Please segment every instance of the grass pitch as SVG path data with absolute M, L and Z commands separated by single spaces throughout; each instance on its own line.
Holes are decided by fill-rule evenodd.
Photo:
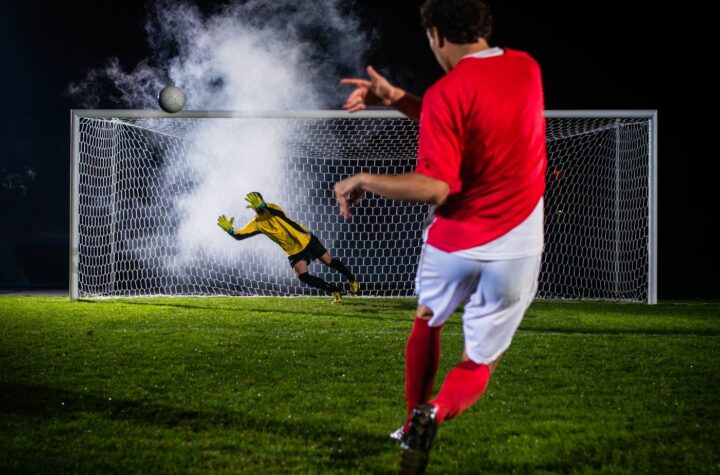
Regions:
M 411 326 L 415 303 L 405 299 L 348 299 L 333 307 L 324 299 L 223 298 L 145 299 L 70 302 L 67 298 L 0 297 L 0 473 L 396 473 L 399 449 L 386 437 L 403 419 L 404 345 Z M 531 308 L 481 401 L 464 415 L 440 427 L 428 473 L 720 473 L 720 303 L 666 303 L 655 306 L 624 304 L 536 302 Z M 442 335 L 443 353 L 436 389 L 462 352 L 462 329 L 458 313 L 446 325 Z

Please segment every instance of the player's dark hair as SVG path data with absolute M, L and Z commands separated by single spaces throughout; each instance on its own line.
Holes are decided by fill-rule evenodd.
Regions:
M 449 41 L 456 44 L 463 44 L 474 43 L 480 38 L 489 39 L 492 32 L 492 26 L 493 20 L 489 6 L 482 0 L 425 0 L 420 9 L 422 24 L 426 29 L 436 27 L 440 34 Z

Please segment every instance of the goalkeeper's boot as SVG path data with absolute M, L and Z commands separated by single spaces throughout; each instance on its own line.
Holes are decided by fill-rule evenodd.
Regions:
M 339 304 L 341 301 L 341 292 L 339 291 L 335 291 L 333 292 L 332 293 L 332 298 L 331 303 L 334 304 Z
M 350 289 L 350 293 L 353 295 L 357 295 L 359 290 L 359 283 L 357 280 L 353 280 L 349 282 Z
M 424 474 L 429 460 L 429 455 L 436 433 L 438 424 L 437 419 L 437 407 L 430 403 L 426 403 L 420 405 L 413 409 L 408 431 L 402 444 L 402 449 L 400 463 L 400 473 L 404 475 L 407 474 Z

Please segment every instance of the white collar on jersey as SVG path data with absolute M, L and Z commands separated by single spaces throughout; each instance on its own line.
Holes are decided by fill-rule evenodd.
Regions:
M 476 52 L 465 56 L 460 59 L 471 58 L 485 58 L 499 56 L 504 54 L 504 50 L 499 47 L 491 47 L 491 48 Z

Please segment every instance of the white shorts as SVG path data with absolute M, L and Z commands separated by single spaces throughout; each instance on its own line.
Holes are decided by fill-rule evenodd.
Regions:
M 428 325 L 435 327 L 444 324 L 461 303 L 466 302 L 463 314 L 463 326 L 466 352 L 469 358 L 476 363 L 487 364 L 495 360 L 508 348 L 525 312 L 536 294 L 541 259 L 540 255 L 515 259 L 488 261 L 471 260 L 442 251 L 425 243 L 419 262 L 415 283 L 415 291 L 419 298 L 419 304 L 430 308 L 433 313 Z

